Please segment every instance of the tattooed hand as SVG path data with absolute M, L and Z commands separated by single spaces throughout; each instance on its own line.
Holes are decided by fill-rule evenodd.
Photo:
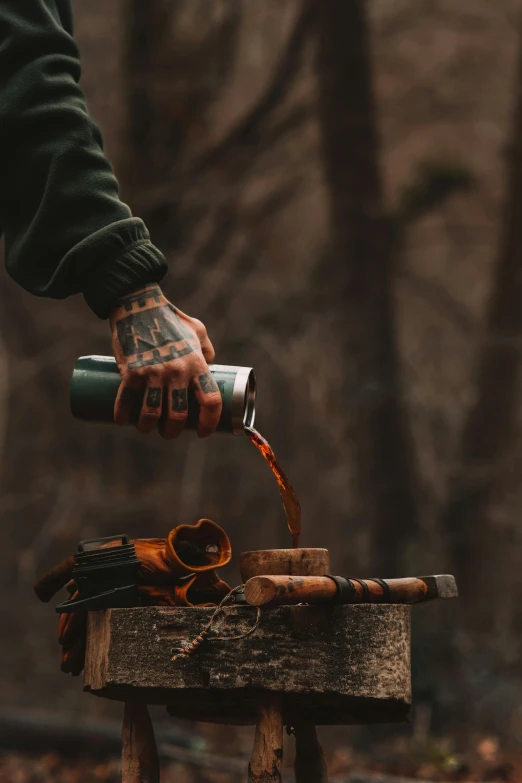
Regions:
M 175 438 L 182 432 L 187 416 L 187 393 L 189 387 L 193 388 L 200 407 L 197 435 L 204 438 L 214 432 L 221 416 L 221 395 L 207 363 L 214 360 L 214 350 L 203 324 L 180 311 L 167 301 L 158 284 L 148 284 L 121 298 L 110 314 L 110 321 L 114 354 L 122 377 L 122 382 L 116 399 L 114 417 L 117 424 L 124 425 L 129 423 L 130 414 L 138 396 L 143 402 L 137 428 L 141 433 L 147 433 L 159 426 L 160 434 L 166 438 Z

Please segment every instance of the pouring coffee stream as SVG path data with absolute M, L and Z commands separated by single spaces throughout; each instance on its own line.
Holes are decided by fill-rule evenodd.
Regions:
M 284 510 L 286 515 L 288 527 L 292 536 L 292 544 L 293 548 L 297 548 L 301 529 L 301 508 L 296 494 L 286 475 L 280 465 L 273 450 L 267 440 L 252 426 L 245 426 L 245 431 L 252 442 L 261 453 L 269 465 L 277 482 Z

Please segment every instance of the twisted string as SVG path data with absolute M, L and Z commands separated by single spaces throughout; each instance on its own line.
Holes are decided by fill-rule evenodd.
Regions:
M 182 643 L 181 647 L 172 649 L 173 654 L 172 661 L 186 659 L 196 652 L 203 642 L 207 640 L 210 631 L 216 619 L 234 596 L 243 589 L 244 585 L 239 585 L 231 590 L 221 601 L 214 611 L 209 621 L 203 630 L 190 642 Z M 261 608 L 258 606 L 254 625 L 244 633 L 238 635 L 227 637 L 211 637 L 211 641 L 232 641 L 244 639 L 253 634 L 260 624 L 261 616 Z

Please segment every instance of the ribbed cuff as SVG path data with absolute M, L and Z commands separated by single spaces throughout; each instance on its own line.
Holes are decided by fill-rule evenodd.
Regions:
M 164 256 L 150 241 L 148 232 L 143 222 L 137 218 L 131 218 L 111 225 L 91 236 L 74 249 L 76 268 L 84 269 L 82 291 L 87 304 L 99 318 L 106 319 L 111 309 L 119 298 L 141 284 L 160 282 L 166 273 L 168 267 Z M 94 264 L 93 257 L 97 260 Z

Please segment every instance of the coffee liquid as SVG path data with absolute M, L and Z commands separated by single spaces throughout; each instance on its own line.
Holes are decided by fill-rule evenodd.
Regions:
M 245 427 L 245 431 L 252 442 L 261 453 L 270 466 L 278 484 L 280 494 L 287 520 L 288 527 L 292 536 L 292 547 L 297 549 L 301 527 L 301 512 L 300 505 L 295 492 L 280 465 L 270 445 L 256 429 L 252 427 Z

